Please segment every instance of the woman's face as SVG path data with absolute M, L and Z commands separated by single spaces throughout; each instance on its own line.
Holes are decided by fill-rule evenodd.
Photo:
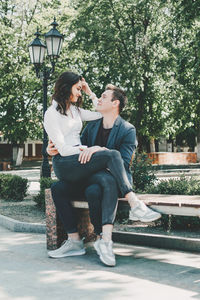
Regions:
M 80 79 L 79 82 L 73 85 L 71 91 L 70 102 L 72 103 L 76 103 L 78 99 L 82 94 L 81 95 L 82 83 Z

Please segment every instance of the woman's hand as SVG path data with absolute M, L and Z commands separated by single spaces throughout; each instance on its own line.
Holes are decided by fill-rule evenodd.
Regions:
M 88 84 L 85 80 L 84 78 L 81 79 L 82 85 L 82 89 L 88 96 L 92 95 L 92 92 Z
M 91 147 L 90 147 L 86 149 L 82 150 L 82 151 L 79 156 L 79 159 L 78 159 L 81 164 L 85 164 L 85 163 L 89 162 L 92 156 L 95 152 L 105 150 L 106 148 L 98 146 L 93 146 Z
M 47 152 L 50 156 L 54 156 L 58 154 L 59 153 L 57 149 L 56 147 L 55 149 L 55 146 L 51 140 L 49 140 L 48 146 L 46 150 L 47 150 Z

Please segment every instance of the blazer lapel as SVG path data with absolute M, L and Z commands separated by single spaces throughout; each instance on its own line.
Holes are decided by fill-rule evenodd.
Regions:
M 93 126 L 92 130 L 91 139 L 91 144 L 92 146 L 95 145 L 96 138 L 98 133 L 99 128 L 102 121 L 102 119 L 99 119 Z
M 106 147 L 107 146 L 109 148 L 113 148 L 114 144 L 115 145 L 114 141 L 115 143 L 115 138 L 118 132 L 121 121 L 121 117 L 119 116 L 118 116 L 114 123 L 113 127 L 111 131 L 108 139 Z

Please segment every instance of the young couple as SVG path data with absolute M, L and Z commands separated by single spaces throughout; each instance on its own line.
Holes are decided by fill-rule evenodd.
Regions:
M 56 258 L 86 254 L 83 242 L 78 235 L 76 215 L 73 208 L 71 202 L 75 197 L 84 195 L 89 204 L 90 216 L 97 238 L 94 246 L 101 261 L 108 266 L 115 266 L 116 262 L 113 250 L 112 233 L 117 207 L 117 200 L 119 196 L 127 198 L 130 207 L 129 220 L 148 222 L 156 220 L 161 217 L 160 213 L 154 211 L 149 208 L 141 201 L 136 196 L 132 189 L 132 176 L 130 170 L 131 161 L 137 144 L 136 137 L 136 132 L 134 126 L 122 119 L 120 115 L 127 101 L 125 93 L 122 89 L 109 84 L 98 100 L 96 96 L 90 89 L 86 81 L 78 75 L 72 72 L 64 72 L 58 79 L 55 85 L 52 104 L 45 113 L 44 122 L 44 126 L 51 141 L 48 147 L 48 153 L 53 156 L 53 165 L 54 171 L 59 181 L 53 184 L 51 188 L 53 198 L 57 211 L 65 229 L 68 238 L 59 249 L 47 252 L 50 257 Z M 93 102 L 96 111 L 91 111 L 80 108 L 82 100 L 81 95 L 82 91 L 86 93 Z M 84 130 L 80 138 L 80 134 L 82 127 L 82 121 L 90 121 Z

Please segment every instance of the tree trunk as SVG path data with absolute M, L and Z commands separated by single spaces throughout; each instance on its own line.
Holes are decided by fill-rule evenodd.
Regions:
M 198 128 L 197 133 L 197 161 L 200 162 L 200 128 Z
M 152 136 L 150 139 L 150 152 L 155 152 L 155 140 Z
M 155 152 L 159 152 L 159 144 L 158 140 L 155 140 Z
M 137 137 L 138 142 L 138 146 L 137 149 L 139 153 L 142 153 L 144 150 L 144 137 L 142 135 L 138 134 Z
M 23 153 L 24 149 L 22 145 L 14 145 L 13 148 L 13 165 L 17 166 L 21 166 L 23 159 Z
M 12 149 L 12 153 L 13 165 L 17 164 L 16 163 L 17 158 L 18 146 L 17 145 L 13 145 Z
M 23 154 L 24 148 L 23 147 L 19 147 L 18 150 L 18 152 L 16 162 L 16 166 L 21 166 L 23 159 Z

